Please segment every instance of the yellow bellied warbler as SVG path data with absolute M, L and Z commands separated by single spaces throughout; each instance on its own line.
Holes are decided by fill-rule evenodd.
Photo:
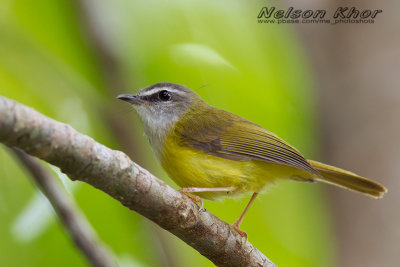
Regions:
M 289 179 L 308 182 L 321 181 L 362 193 L 375 198 L 380 198 L 387 191 L 384 186 L 348 171 L 311 160 L 307 160 L 300 152 L 273 133 L 252 122 L 232 113 L 212 107 L 205 102 L 194 92 L 184 86 L 172 83 L 157 83 L 138 91 L 136 95 L 126 94 L 118 95 L 118 99 L 131 103 L 139 115 L 143 124 L 145 133 L 156 156 L 167 173 L 182 189 L 180 191 L 196 201 L 201 202 L 201 197 L 208 199 L 216 199 L 223 196 L 247 193 L 254 193 L 245 209 L 233 226 L 242 236 L 246 235 L 239 227 L 247 211 L 257 195 L 268 184 L 280 179 Z

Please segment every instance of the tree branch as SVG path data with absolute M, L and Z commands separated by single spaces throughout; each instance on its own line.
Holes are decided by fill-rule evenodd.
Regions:
M 78 211 L 73 202 L 52 177 L 48 171 L 34 158 L 28 155 L 18 148 L 13 148 L 13 152 L 32 175 L 33 179 L 49 200 L 74 242 L 86 257 L 92 266 L 101 267 L 110 267 L 117 266 L 110 254 L 105 248 L 100 245 L 97 237 L 90 225 Z
M 119 201 L 125 206 L 139 213 L 178 237 L 219 266 L 275 266 L 271 261 L 241 236 L 228 224 L 222 221 L 207 211 L 200 211 L 198 206 L 187 197 L 181 194 L 132 161 L 124 153 L 110 149 L 96 142 L 91 138 L 76 131 L 70 126 L 53 120 L 25 106 L 4 97 L 0 97 L 0 141 L 11 147 L 15 146 L 58 167 L 73 180 L 83 181 L 103 191 Z
M 100 74 L 103 79 L 103 85 L 106 90 L 105 92 L 112 98 L 121 93 L 129 91 L 126 80 L 124 76 L 122 65 L 112 41 L 113 39 L 105 26 L 105 22 L 99 4 L 96 0 L 75 0 L 71 2 L 75 8 L 80 29 L 92 53 L 98 64 L 98 69 Z M 118 118 L 120 115 L 115 112 L 118 108 L 117 103 L 113 102 L 108 105 L 104 105 L 98 106 L 101 117 L 111 130 L 120 148 L 124 150 L 130 158 L 138 162 L 142 162 L 143 158 L 138 155 L 137 138 L 133 138 L 138 135 L 131 126 Z M 148 234 L 153 236 L 148 239 L 153 242 L 154 246 L 153 255 L 158 257 L 163 266 L 175 266 L 174 261 L 174 256 L 166 253 L 168 248 L 162 234 L 158 235 L 157 231 L 149 231 Z M 144 223 L 150 223 L 148 220 Z

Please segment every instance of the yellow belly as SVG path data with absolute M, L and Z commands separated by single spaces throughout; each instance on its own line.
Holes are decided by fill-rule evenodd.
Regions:
M 161 157 L 161 164 L 170 177 L 181 187 L 236 187 L 235 191 L 229 193 L 229 195 L 236 195 L 244 193 L 260 192 L 266 185 L 272 183 L 278 179 L 286 179 L 295 177 L 311 178 L 313 175 L 305 171 L 293 168 L 288 166 L 255 160 L 243 162 L 226 159 L 207 154 L 201 151 L 186 147 L 179 146 L 177 143 L 167 139 Z M 227 196 L 227 192 L 205 192 L 196 194 L 208 199 L 215 199 L 219 197 Z

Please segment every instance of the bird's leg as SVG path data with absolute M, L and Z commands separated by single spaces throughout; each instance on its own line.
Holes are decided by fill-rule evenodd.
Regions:
M 198 202 L 202 204 L 201 205 L 200 210 L 203 210 L 203 203 L 202 199 L 198 196 L 192 194 L 190 193 L 203 192 L 230 192 L 235 190 L 237 188 L 233 187 L 204 187 L 206 188 L 198 187 L 186 187 L 188 188 L 183 188 L 179 190 L 182 194 L 184 194 L 194 201 L 194 202 Z
M 236 222 L 232 225 L 233 227 L 239 234 L 247 239 L 247 233 L 239 228 L 244 218 L 244 217 L 248 211 L 250 207 L 254 201 L 258 194 L 257 192 L 254 192 L 251 198 L 246 206 L 244 210 Z

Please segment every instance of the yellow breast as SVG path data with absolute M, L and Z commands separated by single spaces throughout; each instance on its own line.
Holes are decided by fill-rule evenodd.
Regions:
M 163 167 L 170 177 L 181 187 L 235 187 L 237 191 L 229 193 L 234 195 L 253 192 L 260 192 L 266 184 L 271 183 L 277 179 L 288 178 L 298 171 L 303 173 L 303 171 L 292 168 L 288 166 L 254 160 L 244 162 L 226 159 L 211 155 L 184 145 L 180 145 L 172 135 L 166 138 L 160 160 Z M 215 199 L 219 197 L 226 196 L 227 192 L 209 192 L 205 193 L 198 193 L 199 196 L 209 199 Z

